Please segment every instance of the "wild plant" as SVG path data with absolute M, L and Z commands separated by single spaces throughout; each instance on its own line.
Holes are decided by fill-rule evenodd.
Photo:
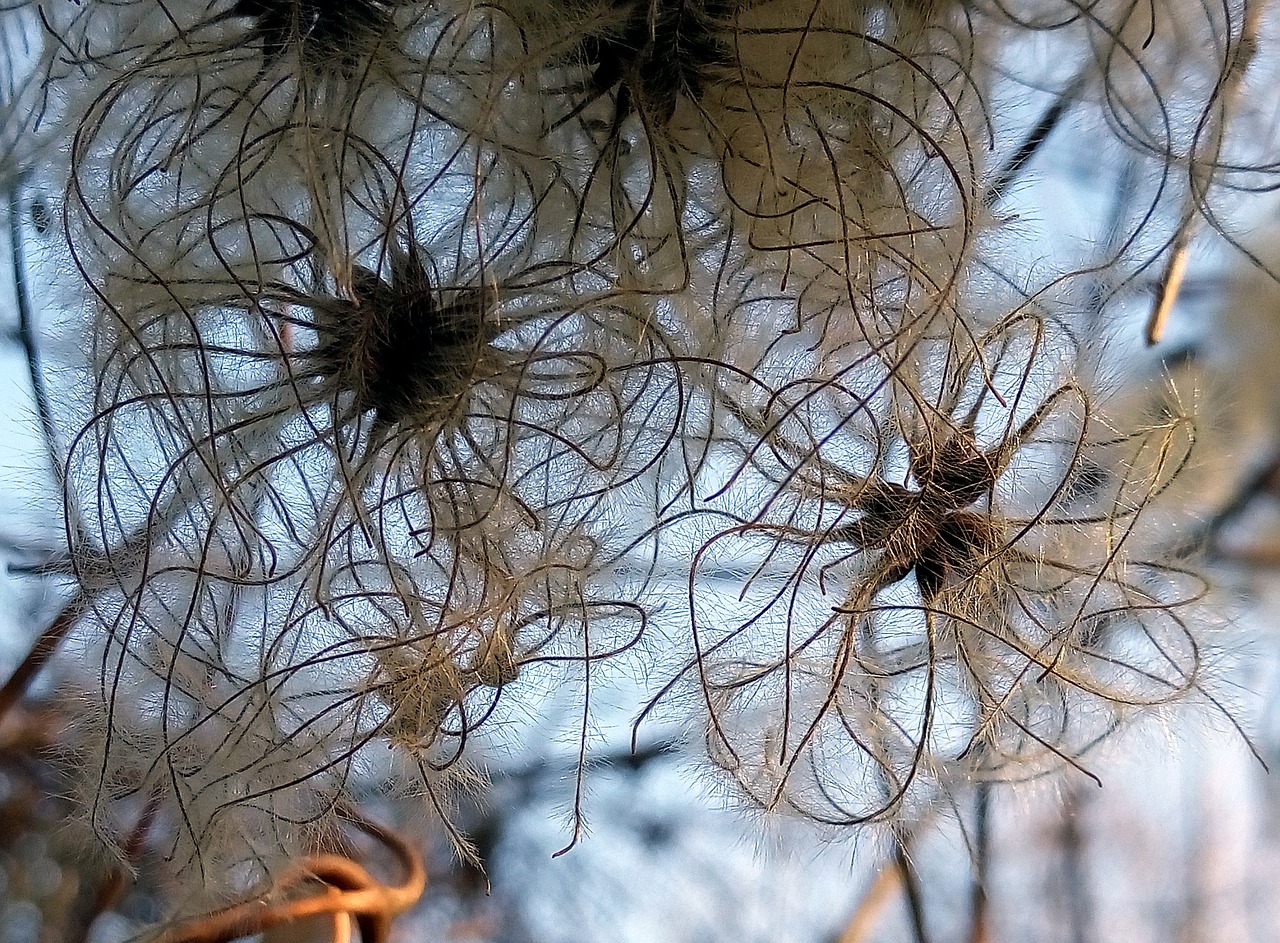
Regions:
M 840 826 L 886 821 L 903 833 L 967 784 L 1070 768 L 1086 776 L 1089 751 L 1137 710 L 1213 694 L 1205 674 L 1208 588 L 1166 526 L 1196 444 L 1195 418 L 1179 406 L 1132 424 L 1108 416 L 1096 331 L 1105 301 L 1213 212 L 1207 194 L 1221 176 L 1225 120 L 1259 23 L 1253 3 L 1193 16 L 1179 5 L 805 0 L 503 3 L 282 0 L 62 5 L 32 5 L 47 34 L 39 81 L 57 91 L 65 155 L 41 179 L 59 193 L 61 238 L 83 284 L 89 400 L 68 425 L 62 468 L 69 554 L 80 592 L 67 622 L 85 665 L 66 671 L 85 697 L 88 813 L 102 840 L 122 844 L 118 809 L 147 802 L 159 810 L 153 840 L 197 887 L 188 909 L 249 888 L 293 856 L 330 853 L 348 802 L 371 784 L 424 799 L 468 855 L 451 806 L 481 783 L 476 743 L 551 686 L 577 698 L 573 842 L 581 835 L 598 674 L 621 662 L 640 675 L 639 724 L 681 705 L 707 755 L 748 804 Z M 1145 201 L 1120 212 L 1098 256 L 1025 264 L 1004 250 L 1024 231 L 1004 208 L 1038 149 L 1069 112 L 1104 117 L 1109 153 L 1155 169 Z M 1032 84 L 1064 89 L 1021 141 L 1003 112 Z M 1172 63 L 1206 29 L 1222 42 L 1183 83 Z M 1024 58 L 1034 44 L 1068 52 L 1062 65 Z
M 621 610 L 583 585 L 596 556 L 587 509 L 609 488 L 640 472 L 673 437 L 680 391 L 663 335 L 622 293 L 606 291 L 590 270 L 572 273 L 581 297 L 564 306 L 567 263 L 548 264 L 533 203 L 484 218 L 457 179 L 432 170 L 424 179 L 409 156 L 396 166 L 367 140 L 340 136 L 362 184 L 331 202 L 283 152 L 293 137 L 314 139 L 311 125 L 270 127 L 213 164 L 197 159 L 232 122 L 198 132 L 147 118 L 144 129 L 176 129 L 175 146 L 103 182 L 89 172 L 114 127 L 105 115 L 166 68 L 146 61 L 112 83 L 121 93 L 95 101 L 73 144 L 79 157 L 63 225 L 77 233 L 74 258 L 101 301 L 94 323 L 95 411 L 71 446 L 67 469 L 78 519 L 71 538 L 102 630 L 91 642 L 104 664 L 99 701 L 114 725 L 161 711 L 161 729 L 123 740 L 104 729 L 99 783 L 105 799 L 159 790 L 180 809 L 174 854 L 219 871 L 221 848 L 269 862 L 268 849 L 305 848 L 324 823 L 359 748 L 381 735 L 425 757 L 417 768 L 429 793 L 467 738 L 470 692 L 505 687 L 528 659 L 547 658 L 556 630 L 589 611 L 599 624 L 572 649 L 587 661 L 611 649 L 605 614 Z M 282 160 L 295 189 L 270 190 L 260 172 Z M 452 133 L 431 124 L 414 143 L 427 148 Z M 650 417 L 644 431 L 632 430 L 623 417 L 638 409 Z M 431 199 L 462 207 L 461 218 L 442 217 Z M 142 542 L 163 545 L 164 552 L 124 553 Z M 79 492 L 89 478 L 112 481 L 103 490 Z M 492 237 L 478 245 L 468 220 Z M 179 683 L 177 665 L 201 666 Z M 195 754 L 221 761 L 192 767 Z M 143 702 L 137 715 L 121 698 Z
M 954 338 L 926 340 L 907 350 L 893 370 L 864 357 L 849 371 L 797 380 L 774 391 L 762 408 L 737 409 L 742 459 L 716 490 L 711 505 L 736 522 L 715 533 L 697 549 L 687 583 L 695 658 L 656 697 L 702 701 L 709 753 L 751 801 L 768 810 L 787 807 L 832 825 L 912 818 L 953 784 L 1010 773 L 1022 776 L 1061 761 L 1079 767 L 1088 750 L 1136 706 L 1166 703 L 1200 689 L 1203 639 L 1192 627 L 1208 586 L 1144 535 L 1160 498 L 1191 457 L 1195 428 L 1189 415 L 1173 415 L 1150 427 L 1121 433 L 1101 423 L 1093 394 L 1071 375 L 1071 349 L 1043 319 L 1025 312 L 998 324 L 965 348 Z

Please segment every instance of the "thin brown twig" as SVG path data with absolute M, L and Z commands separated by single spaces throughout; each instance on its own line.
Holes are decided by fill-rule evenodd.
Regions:
M 1146 326 L 1145 339 L 1148 346 L 1155 346 L 1162 337 L 1170 315 L 1179 295 L 1184 280 L 1189 259 L 1189 248 L 1196 217 L 1195 209 L 1189 209 L 1182 218 L 1170 251 L 1170 255 L 1158 284 L 1156 300 Z
M 1063 807 L 1062 831 L 1059 840 L 1063 856 L 1064 886 L 1071 943 L 1089 943 L 1093 938 L 1091 923 L 1091 904 L 1084 862 L 1085 854 L 1085 838 L 1081 824 L 1082 806 L 1086 799 L 1084 792 L 1074 791 L 1066 798 Z
M 1226 562 L 1246 569 L 1269 570 L 1280 568 L 1280 545 L 1272 542 L 1267 545 L 1226 550 L 1219 553 L 1220 558 Z
M 894 855 L 896 868 L 899 872 L 914 936 L 916 943 L 929 943 L 925 920 L 922 894 L 917 874 L 911 864 L 905 836 L 895 836 L 895 844 Z
M 69 943 L 84 943 L 88 938 L 94 922 L 103 914 L 113 909 L 123 897 L 128 885 L 128 870 L 118 865 L 102 882 L 82 924 L 82 929 L 69 939 Z M 125 863 L 133 864 L 140 859 L 146 839 L 159 808 L 159 793 L 153 792 L 124 844 L 123 852 Z
M 975 807 L 974 871 L 970 897 L 971 903 L 971 921 L 969 943 L 989 943 L 989 905 L 987 889 L 989 883 L 990 849 L 990 819 L 991 783 L 983 782 L 978 784 Z
M 1191 181 L 1182 216 L 1170 247 L 1170 254 L 1158 284 L 1155 302 L 1146 324 L 1145 339 L 1149 347 L 1157 344 L 1163 335 L 1168 319 L 1181 290 L 1189 260 L 1189 249 L 1201 211 L 1204 193 L 1197 169 L 1207 164 L 1211 167 L 1217 163 L 1229 114 L 1243 86 L 1243 79 L 1258 49 L 1261 24 L 1266 3 L 1260 0 L 1246 4 L 1241 32 L 1222 74 L 1220 86 L 1221 114 L 1210 133 L 1211 143 L 1204 154 L 1198 151 L 1192 155 Z
M 64 711 L 47 703 L 27 703 L 0 717 L 0 758 L 7 760 L 30 757 L 41 753 L 57 743 L 71 722 L 71 717 Z
M 61 609 L 53 621 L 36 639 L 28 653 L 0 689 L 0 720 L 4 717 L 25 694 L 30 685 L 48 663 L 76 622 L 89 606 L 94 596 L 82 587 Z M 123 551 L 130 551 L 141 546 L 151 532 L 144 526 L 128 537 L 123 546 Z M 168 502 L 156 519 L 171 520 L 181 498 L 175 497 Z
M 153 943 L 224 943 L 263 932 L 271 928 L 323 915 L 335 916 L 334 943 L 349 937 L 351 922 L 358 927 L 362 943 L 388 943 L 393 920 L 417 903 L 426 887 L 426 871 L 420 855 L 395 834 L 348 809 L 347 815 L 356 825 L 387 846 L 401 862 L 407 876 L 400 885 L 388 885 L 377 880 L 361 864 L 338 854 L 316 854 L 308 857 L 284 873 L 264 891 L 237 904 L 172 925 L 153 939 Z M 318 882 L 323 886 L 304 896 L 289 898 L 289 893 Z
M 1030 161 L 1060 123 L 1069 110 L 1077 103 L 1091 76 L 1092 66 L 1087 64 L 1058 95 L 1042 115 L 1040 120 L 1024 139 L 1015 152 L 999 170 L 983 195 L 983 205 L 991 209 L 1001 201 L 1026 164 Z
M 78 593 L 74 598 L 64 605 L 55 619 L 38 637 L 23 660 L 0 689 L 0 720 L 4 717 L 24 695 L 34 679 L 47 664 L 77 620 L 85 603 L 85 595 Z
M 893 895 L 902 885 L 902 872 L 896 865 L 890 864 L 880 870 L 875 879 L 859 901 L 853 913 L 835 943 L 865 943 L 878 922 L 886 906 Z
M 14 287 L 18 318 L 18 337 L 26 359 L 36 407 L 51 469 L 59 489 L 63 484 L 63 472 L 49 395 L 41 367 L 28 287 L 25 256 L 23 250 L 23 237 L 19 223 L 21 201 L 17 183 L 10 188 L 8 203 L 9 237 L 14 276 Z

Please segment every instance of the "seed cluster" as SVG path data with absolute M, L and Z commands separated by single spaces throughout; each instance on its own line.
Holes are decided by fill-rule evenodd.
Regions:
M 1205 695 L 1204 586 L 1169 527 L 1196 436 L 1186 409 L 1128 421 L 1107 413 L 1106 295 L 1132 285 L 1192 216 L 1214 219 L 1209 197 L 1220 177 L 1247 173 L 1210 133 L 1237 60 L 1185 44 L 1181 6 L 1044 0 L 1025 9 L 965 0 L 355 0 L 237 0 L 230 4 L 30 0 L 13 12 L 48 24 L 30 88 L 49 90 L 44 118 L 13 152 L 55 202 L 40 213 L 73 262 L 86 339 L 87 406 L 61 413 L 67 532 L 85 606 L 76 627 L 95 677 L 69 673 L 89 701 L 89 804 L 100 835 L 117 842 L 111 809 L 135 797 L 159 797 L 175 869 L 202 875 L 209 896 L 319 840 L 339 804 L 371 784 L 409 781 L 444 818 L 489 738 L 550 697 L 572 697 L 580 751 L 577 824 L 599 686 L 632 678 L 637 722 L 695 741 L 745 802 L 837 824 L 909 820 L 974 780 L 1084 766 L 1089 749 L 1139 707 Z M 1012 103 L 1041 101 L 1097 128 L 1099 161 L 1145 169 L 1150 183 L 1090 258 L 1023 266 L 1012 247 L 1027 224 L 999 209 L 1052 127 L 1011 128 Z M 1055 49 L 1054 65 L 1041 68 L 1018 51 L 1032 42 Z M 1215 35 L 1239 36 L 1240 22 L 1228 15 Z

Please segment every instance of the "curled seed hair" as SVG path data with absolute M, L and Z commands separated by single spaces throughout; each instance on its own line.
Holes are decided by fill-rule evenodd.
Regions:
M 981 337 L 970 354 L 957 358 L 950 343 L 915 347 L 916 366 L 883 373 L 875 395 L 864 393 L 867 370 L 779 390 L 767 408 L 738 414 L 753 446 L 718 500 L 771 485 L 775 491 L 762 506 L 722 514 L 739 519 L 699 548 L 688 581 L 696 657 L 658 696 L 672 696 L 694 679 L 707 713 L 706 739 L 710 755 L 754 802 L 767 809 L 789 808 L 828 824 L 850 824 L 911 815 L 939 784 L 974 775 L 1025 775 L 1063 762 L 1078 767 L 1085 752 L 1136 706 L 1166 703 L 1201 688 L 1201 643 L 1189 623 L 1191 610 L 1207 594 L 1203 580 L 1188 568 L 1146 556 L 1154 544 L 1143 531 L 1159 523 L 1151 508 L 1185 466 L 1195 437 L 1188 417 L 1127 433 L 1098 430 L 1091 395 L 1063 372 L 1040 319 L 1021 314 Z M 1108 468 L 1106 486 L 1085 494 L 1083 469 Z
M 237 0 L 226 16 L 249 19 L 252 23 L 252 34 L 262 45 L 264 60 L 268 67 L 295 45 L 301 50 L 301 58 L 317 65 L 335 62 L 348 72 L 353 68 L 355 52 L 361 45 L 386 33 L 392 24 L 393 4 L 383 0 Z
M 182 810 L 175 855 L 218 870 L 225 864 L 211 836 L 233 833 L 243 804 L 266 818 L 320 826 L 368 744 L 387 739 L 416 756 L 424 790 L 443 813 L 452 782 L 468 782 L 461 753 L 473 731 L 495 714 L 501 693 L 529 663 L 584 666 L 632 648 L 644 611 L 594 579 L 597 503 L 647 468 L 673 440 L 682 393 L 663 335 L 620 298 L 584 298 L 567 311 L 543 288 L 470 280 L 452 288 L 408 224 L 350 266 L 349 290 L 328 273 L 315 288 L 298 283 L 317 268 L 315 233 L 275 214 L 259 229 L 291 247 L 272 260 L 281 277 L 256 283 L 213 277 L 134 279 L 128 312 L 107 308 L 97 335 L 97 411 L 72 444 L 67 478 L 87 521 L 75 540 L 84 583 L 98 587 L 86 630 L 99 637 L 103 723 L 97 802 L 103 816 L 111 798 L 158 788 Z M 197 771 L 187 758 L 197 752 L 213 760 Z M 123 704 L 141 691 L 142 710 Z
M 687 653 L 645 713 L 680 695 L 696 706 L 708 754 L 755 804 L 842 824 L 899 817 L 961 777 L 1025 775 L 1083 759 L 1132 710 L 1202 691 L 1206 636 L 1190 621 L 1207 589 L 1166 547 L 1162 509 L 1196 442 L 1192 419 L 1176 409 L 1132 429 L 1105 422 L 1092 381 L 1071 368 L 1085 331 L 1031 314 L 1026 277 L 1005 273 L 996 207 L 1037 143 L 1029 138 L 1000 171 L 1002 97 L 1049 83 L 1015 60 L 1023 33 L 1041 34 L 1082 63 L 1066 87 L 1107 122 L 1115 149 L 1153 171 L 1149 204 L 1125 211 L 1098 267 L 1052 272 L 1036 301 L 1050 306 L 1068 280 L 1137 271 L 1211 212 L 1208 186 L 1257 172 L 1222 159 L 1226 116 L 1253 49 L 1234 8 L 1174 16 L 1176 4 L 1042 2 L 1027 10 L 989 0 L 533 0 L 229 0 L 191 5 L 122 1 L 24 5 L 0 14 L 42 24 L 48 41 L 33 85 L 0 75 L 0 154 L 28 124 L 8 113 L 43 95 L 47 137 L 70 134 L 60 226 L 90 299 L 88 413 L 76 422 L 64 473 L 68 537 L 84 603 L 78 637 L 93 657 L 91 815 L 105 834 L 116 801 L 145 794 L 169 799 L 171 855 L 225 887 L 227 867 L 263 868 L 317 833 L 355 783 L 403 773 L 443 816 L 480 732 L 500 727 L 515 688 L 536 679 L 580 694 L 577 825 L 597 666 L 630 655 L 650 678 Z M 646 644 L 663 548 L 692 531 L 697 546 L 681 560 L 688 616 L 668 648 Z M 1193 82 L 1177 76 L 1177 37 L 1212 34 Z M 971 297 L 1004 280 L 1014 296 L 1007 318 L 975 315 Z M 1156 223 L 1174 194 L 1175 235 Z

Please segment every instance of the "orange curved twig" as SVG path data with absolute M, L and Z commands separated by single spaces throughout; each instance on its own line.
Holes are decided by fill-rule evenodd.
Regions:
M 268 890 L 238 904 L 174 924 L 155 937 L 152 943 L 223 943 L 260 933 L 275 926 L 324 915 L 335 915 L 335 937 L 340 939 L 349 934 L 351 922 L 358 926 L 362 943 L 387 943 L 393 920 L 413 906 L 426 888 L 426 872 L 420 854 L 389 831 L 349 810 L 345 813 L 357 826 L 390 848 L 402 864 L 407 875 L 400 885 L 387 885 L 377 880 L 361 864 L 337 853 L 310 855 L 276 879 Z M 287 898 L 289 892 L 319 881 L 323 886 L 306 896 Z

